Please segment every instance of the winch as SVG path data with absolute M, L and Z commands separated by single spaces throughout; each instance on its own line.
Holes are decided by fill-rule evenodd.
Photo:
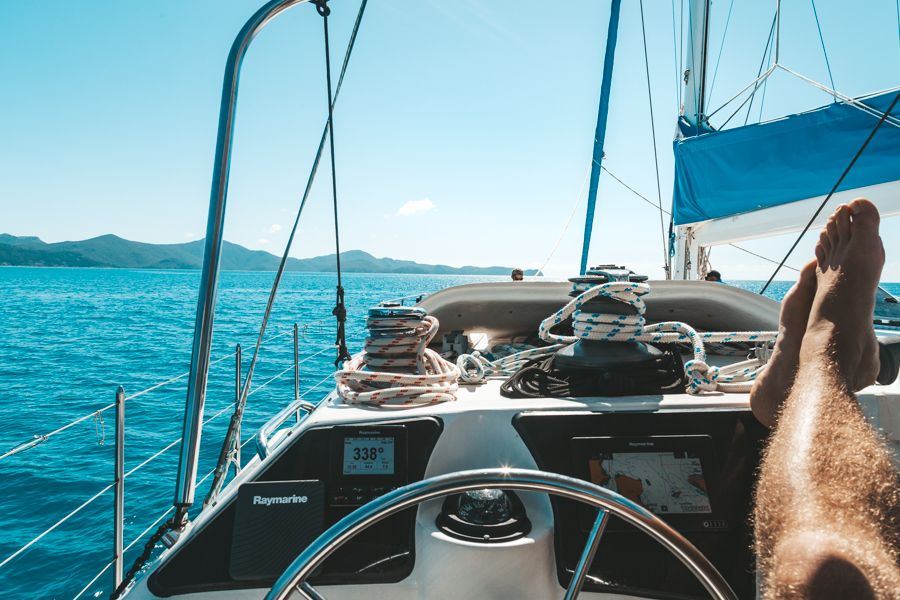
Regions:
M 588 369 L 640 368 L 641 364 L 653 369 L 664 352 L 643 342 L 631 341 L 619 341 L 613 342 L 587 338 L 581 338 L 573 343 L 562 348 L 556 352 L 555 367 L 565 371 Z M 613 265 L 599 265 L 588 270 L 584 276 L 569 278 L 574 285 L 569 297 L 576 298 L 592 287 L 614 282 L 641 283 L 648 281 L 648 276 L 636 274 L 626 267 Z M 635 320 L 640 316 L 636 308 L 609 297 L 599 296 L 590 299 L 579 306 L 579 312 L 583 314 L 620 314 Z

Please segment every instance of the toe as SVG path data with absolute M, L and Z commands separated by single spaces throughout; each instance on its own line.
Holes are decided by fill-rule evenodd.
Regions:
M 880 216 L 878 210 L 872 202 L 864 198 L 857 198 L 849 205 L 852 215 L 852 223 L 877 229 L 880 222 Z
M 836 247 L 840 240 L 838 233 L 838 229 L 834 213 L 829 219 L 826 225 L 824 230 L 830 242 L 832 248 Z
M 815 251 L 815 255 L 817 260 L 817 264 L 820 270 L 825 271 L 826 267 L 826 261 L 827 255 L 824 247 L 820 237 L 820 242 L 816 244 Z
M 850 238 L 850 226 L 851 210 L 849 206 L 843 204 L 838 206 L 833 216 L 839 238 L 843 240 L 846 240 Z
M 814 293 L 816 286 L 816 261 L 811 261 L 802 268 L 796 286 L 805 293 Z
M 787 334 L 791 335 L 791 330 L 797 327 L 802 327 L 797 333 L 801 336 L 806 327 L 811 307 L 815 296 L 817 284 L 816 275 L 816 261 L 810 261 L 800 272 L 798 280 L 787 293 L 782 301 L 781 312 L 781 324 L 787 329 Z
M 818 246 L 821 246 L 823 251 L 827 255 L 831 253 L 832 248 L 832 244 L 828 236 L 827 232 L 827 228 L 823 228 L 820 234 L 818 242 Z

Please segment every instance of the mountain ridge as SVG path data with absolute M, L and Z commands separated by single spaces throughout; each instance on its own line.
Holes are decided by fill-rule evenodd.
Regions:
M 0 232 L 0 266 L 33 266 L 192 270 L 201 268 L 204 250 L 204 239 L 174 244 L 155 244 L 127 240 L 113 234 L 107 234 L 84 240 L 48 243 L 35 236 L 16 236 Z M 341 251 L 342 272 L 352 273 L 509 275 L 511 267 L 497 266 L 481 267 L 468 265 L 460 267 L 419 263 L 415 261 L 374 256 L 362 250 Z M 226 240 L 223 244 L 221 268 L 225 270 L 246 271 L 276 271 L 281 258 L 263 250 L 252 250 Z M 285 270 L 303 272 L 335 272 L 335 254 L 306 258 L 289 258 Z M 526 275 L 536 275 L 536 270 L 526 270 Z

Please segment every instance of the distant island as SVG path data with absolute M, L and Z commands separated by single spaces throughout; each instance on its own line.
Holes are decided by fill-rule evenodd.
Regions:
M 0 234 L 0 266 L 76 267 L 192 270 L 202 268 L 204 239 L 178 244 L 154 244 L 131 241 L 109 234 L 85 240 L 47 243 L 37 237 Z M 341 252 L 342 271 L 356 273 L 509 275 L 512 268 L 503 266 L 478 267 L 474 266 L 452 267 L 444 265 L 421 264 L 413 261 L 377 257 L 360 250 Z M 249 271 L 275 271 L 281 258 L 262 250 L 251 250 L 226 241 L 223 247 L 221 266 L 222 270 Z M 335 254 L 303 259 L 289 258 L 286 269 L 290 271 L 309 272 L 335 272 Z M 537 270 L 526 270 L 525 275 L 536 275 Z

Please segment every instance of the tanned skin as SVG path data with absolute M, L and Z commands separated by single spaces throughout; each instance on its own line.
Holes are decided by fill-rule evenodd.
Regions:
M 755 509 L 755 545 L 763 599 L 900 599 L 900 480 L 888 447 L 864 418 L 853 392 L 873 383 L 878 369 L 877 345 L 872 325 L 875 291 L 884 262 L 877 209 L 864 198 L 838 207 L 827 223 L 816 246 L 816 260 L 805 267 L 798 282 L 782 303 L 781 335 L 766 374 L 751 392 L 751 406 L 759 421 L 775 427 L 763 459 Z

